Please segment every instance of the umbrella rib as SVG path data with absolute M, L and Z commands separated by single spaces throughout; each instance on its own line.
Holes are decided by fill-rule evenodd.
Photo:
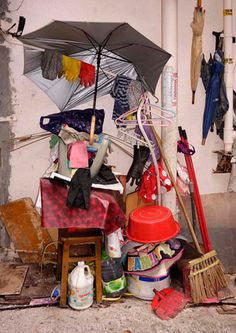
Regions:
M 106 37 L 102 42 L 101 45 L 102 49 L 104 48 L 114 32 L 126 24 L 127 23 L 123 23 L 113 29 Z
M 132 46 L 140 46 L 151 49 L 155 51 L 161 52 L 164 53 L 169 53 L 164 50 L 160 48 L 157 49 L 157 48 L 150 46 L 138 43 L 132 43 L 127 45 L 126 45 L 122 47 L 122 46 L 119 48 L 117 48 L 117 50 L 123 48 L 129 47 Z M 114 50 L 116 50 L 115 48 Z
M 104 54 L 103 52 L 102 55 L 104 57 L 110 58 L 116 60 L 120 60 L 118 61 L 130 63 L 132 62 L 127 59 L 125 59 L 118 56 L 120 55 L 117 55 L 119 58 Z
M 98 50 L 95 44 L 97 43 L 98 44 L 96 40 L 90 35 L 87 32 L 80 28 L 75 27 L 77 26 L 71 25 L 69 26 L 76 30 L 82 31 L 88 39 L 92 45 L 96 50 L 98 53 Z M 67 25 L 69 24 L 62 21 L 58 21 L 61 23 L 65 25 Z
M 71 94 L 66 103 L 67 106 L 69 104 L 69 100 L 70 102 L 73 96 L 73 94 Z M 80 85 L 80 80 L 78 80 L 77 85 L 77 87 Z M 75 93 L 75 91 L 77 88 L 75 88 L 74 91 Z M 64 110 L 63 109 L 63 111 L 64 111 Z
M 66 42 L 67 44 L 73 46 L 77 47 L 77 48 L 82 50 L 83 51 L 88 51 L 88 49 L 86 48 L 84 48 L 75 44 L 71 42 Z M 96 48 L 95 47 L 95 51 L 94 52 L 91 48 L 90 51 L 91 53 L 96 54 L 98 53 L 96 52 L 98 52 Z M 88 55 L 90 55 L 89 53 Z

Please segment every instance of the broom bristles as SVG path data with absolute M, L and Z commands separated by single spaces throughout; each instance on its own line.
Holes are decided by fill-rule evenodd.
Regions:
M 217 296 L 219 290 L 227 286 L 227 282 L 225 276 L 223 266 L 217 257 L 216 251 L 214 250 L 203 255 L 199 258 L 189 261 L 189 266 L 190 272 L 189 276 L 191 292 L 193 303 L 197 304 L 205 301 L 209 298 Z

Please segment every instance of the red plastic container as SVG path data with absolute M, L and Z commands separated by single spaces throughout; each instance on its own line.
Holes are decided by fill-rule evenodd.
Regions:
M 174 237 L 179 233 L 180 227 L 178 223 L 174 219 L 171 211 L 167 207 L 161 206 L 145 206 L 143 207 L 137 208 L 130 213 L 128 226 L 126 230 L 126 233 L 129 239 L 139 242 L 144 243 L 158 243 L 163 242 Z

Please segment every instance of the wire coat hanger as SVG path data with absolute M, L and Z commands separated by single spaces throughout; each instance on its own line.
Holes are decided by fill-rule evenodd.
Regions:
M 147 96 L 147 94 L 145 94 L 141 97 L 140 102 L 141 100 L 139 107 L 128 111 L 119 116 L 115 121 L 116 126 L 119 127 L 123 126 L 130 127 L 137 125 L 138 125 L 138 123 L 137 119 L 128 119 L 126 118 L 134 115 L 137 116 L 137 111 L 142 103 L 141 112 L 142 116 L 140 121 L 141 121 L 143 125 L 150 126 L 170 126 L 175 116 L 175 114 L 172 110 L 166 109 L 160 106 L 153 104 L 151 104 Z

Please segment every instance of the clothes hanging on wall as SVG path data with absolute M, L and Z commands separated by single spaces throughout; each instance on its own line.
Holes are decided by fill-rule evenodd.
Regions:
M 81 70 L 81 61 L 68 56 L 62 55 L 62 64 L 63 68 L 61 74 L 65 76 L 66 80 L 70 81 L 74 81 L 77 80 L 80 74 Z
M 147 170 L 144 173 L 142 177 L 140 187 L 138 192 L 139 192 L 140 197 L 142 197 L 145 202 L 151 202 L 155 200 L 158 193 L 156 181 L 156 174 L 154 165 L 151 164 Z M 164 193 L 170 191 L 173 185 L 169 177 L 166 172 L 163 168 L 161 161 L 159 159 L 158 164 L 158 166 L 160 178 L 161 192 Z
M 80 84 L 84 86 L 85 87 L 92 86 L 95 82 L 95 68 L 93 65 L 86 63 L 82 61 L 81 64 L 81 69 L 79 77 L 80 79 Z
M 114 120 L 120 116 L 120 115 L 129 110 L 129 104 L 127 94 L 128 87 L 130 82 L 131 82 L 131 79 L 125 76 L 121 75 L 117 75 L 116 80 L 115 78 L 114 84 L 111 90 L 110 95 L 115 99 L 112 118 Z
M 51 80 L 55 80 L 58 76 L 58 74 L 62 72 L 63 68 L 62 61 L 62 53 L 61 55 L 58 51 L 52 50 L 46 50 L 42 55 L 41 62 L 42 76 L 46 79 Z
M 95 66 L 92 65 L 78 59 L 73 58 L 62 54 L 55 50 L 47 50 L 42 53 L 41 63 L 42 75 L 45 79 L 54 80 L 63 76 L 64 76 L 66 80 L 72 82 L 80 79 L 80 84 L 86 87 L 93 85 L 95 81 Z
M 138 106 L 143 90 L 141 82 L 136 80 L 133 80 L 123 75 L 117 75 L 112 88 L 110 92 L 110 95 L 115 99 L 112 118 L 114 120 L 116 119 L 124 113 Z

